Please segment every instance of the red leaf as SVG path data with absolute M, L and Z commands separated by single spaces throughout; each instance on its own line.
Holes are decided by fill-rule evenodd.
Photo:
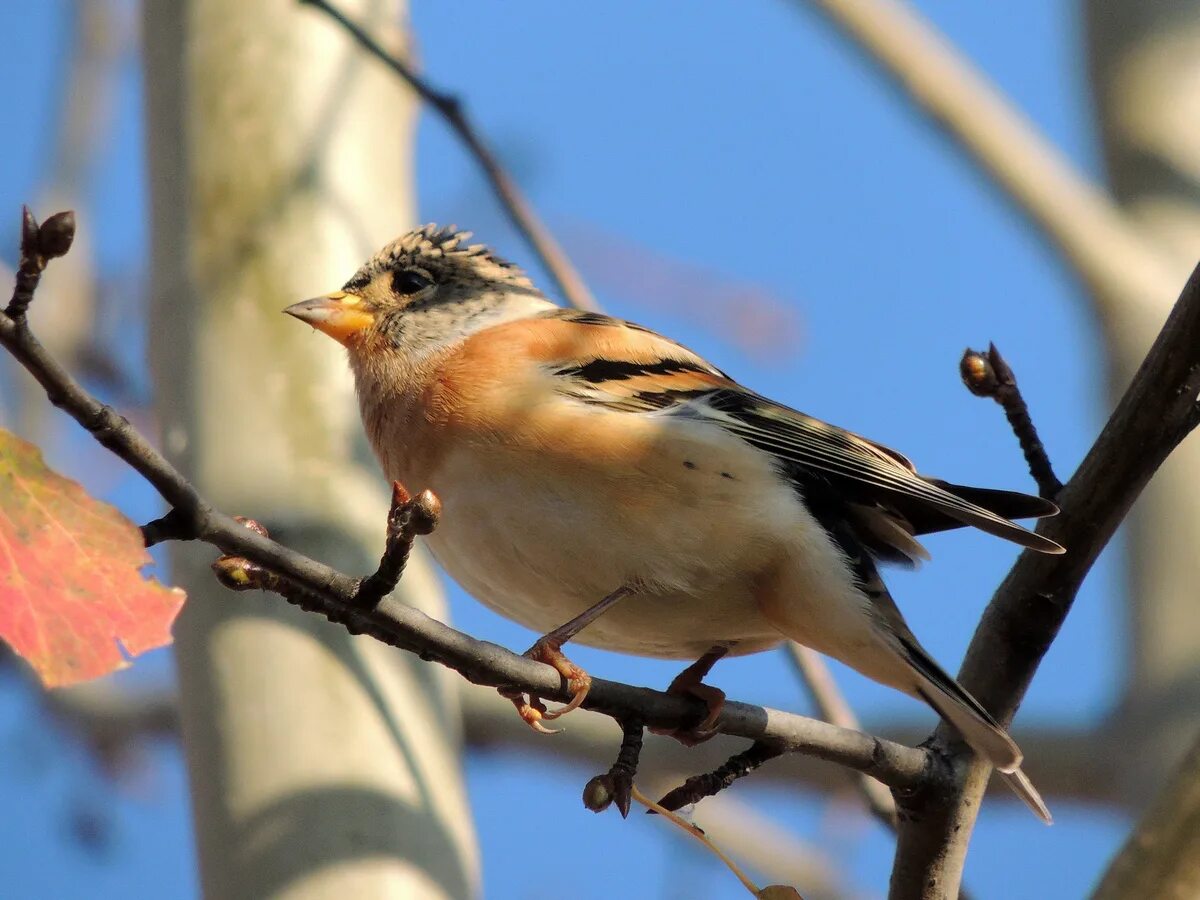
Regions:
M 117 640 L 130 656 L 171 643 L 170 627 L 186 596 L 181 590 L 167 588 L 139 572 L 150 560 L 138 528 L 113 507 L 89 496 L 80 485 L 46 468 L 39 449 L 0 428 L 0 637 L 31 664 L 46 687 L 62 686 L 98 677 L 127 666 Z

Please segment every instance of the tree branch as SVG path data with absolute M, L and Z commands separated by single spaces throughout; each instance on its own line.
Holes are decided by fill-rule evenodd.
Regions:
M 1128 810 L 1130 799 L 1119 778 L 1124 763 L 1117 749 L 1127 745 L 1130 723 L 1114 720 L 1095 730 L 1043 727 L 1015 729 L 1014 737 L 1027 754 L 1031 776 L 1044 795 L 1077 804 L 1116 810 Z M 503 751 L 544 754 L 547 762 L 575 765 L 593 771 L 610 764 L 614 725 L 608 717 L 586 712 L 572 717 L 569 727 L 552 741 L 531 741 L 527 726 L 512 714 L 512 705 L 489 690 L 461 682 L 457 700 L 463 711 L 464 740 L 471 749 L 484 753 Z M 143 693 L 83 687 L 45 693 L 47 707 L 84 745 L 116 748 L 149 738 L 178 739 L 179 726 L 174 692 L 166 689 Z M 734 739 L 723 737 L 689 749 L 670 738 L 648 735 L 644 762 L 638 770 L 650 794 L 682 781 L 693 771 L 714 769 L 733 752 Z M 780 758 L 755 777 L 777 791 L 814 792 L 831 797 L 843 795 L 842 779 L 832 778 L 828 764 L 796 753 Z M 892 741 L 911 746 L 921 743 L 929 729 L 907 722 L 879 722 L 867 732 L 889 735 Z M 988 783 L 995 800 L 1016 799 L 998 781 Z M 0 652 L 0 672 L 6 661 Z
M 582 279 L 556 241 L 468 118 L 459 99 L 433 87 L 404 59 L 386 49 L 371 35 L 328 0 L 298 0 L 301 4 L 311 6 L 333 19 L 369 53 L 397 74 L 419 97 L 436 111 L 459 138 L 480 167 L 500 202 L 510 221 L 534 251 L 568 303 L 577 308 L 595 311 L 599 308 Z
M 433 532 L 440 515 L 440 501 L 427 489 L 413 499 L 399 482 L 393 482 L 392 498 L 388 516 L 385 549 L 378 568 L 375 572 L 361 581 L 356 599 L 358 605 L 372 608 L 395 589 L 405 569 L 415 538 Z
M 1200 392 L 1200 269 L 1197 265 L 1144 362 L 1086 458 L 1059 495 L 1060 515 L 1044 521 L 1039 531 L 1068 548 L 1062 557 L 1024 552 L 993 597 L 970 644 L 958 680 L 1004 723 L 1010 720 L 1048 647 L 1058 632 L 1088 571 L 1154 472 L 1197 423 L 1197 397 Z M 935 733 L 929 752 L 946 762 L 953 774 L 949 792 L 919 791 L 903 803 L 891 890 L 892 898 L 942 898 L 956 894 L 966 849 L 991 768 L 972 757 L 952 730 L 942 725 Z
M 213 508 L 197 491 L 129 422 L 86 392 L 46 351 L 23 320 L 0 314 L 0 343 L 40 382 L 52 403 L 67 412 L 100 442 L 150 482 L 172 508 L 174 538 L 200 540 L 271 571 L 297 590 L 285 591 L 285 599 L 345 627 L 452 668 L 474 683 L 492 686 L 513 686 L 549 699 L 570 699 L 559 674 L 552 668 L 464 634 L 391 597 L 384 597 L 374 609 L 356 603 L 360 581 L 273 541 L 243 522 Z M 912 791 L 937 775 L 924 751 L 788 713 L 732 701 L 727 703 L 717 724 L 718 732 L 773 744 L 785 751 L 805 753 L 862 771 L 899 790 Z M 697 719 L 697 702 L 652 690 L 594 678 L 585 706 L 621 720 L 636 718 L 659 728 L 680 729 Z
M 822 719 L 836 725 L 854 730 L 861 730 L 857 717 L 840 692 L 825 661 L 816 652 L 793 641 L 786 643 L 786 650 Z M 870 813 L 893 832 L 897 823 L 895 802 L 890 792 L 880 782 L 860 776 L 855 777 L 855 784 Z
M 777 747 L 763 742 L 756 742 L 749 748 L 736 754 L 712 771 L 690 777 L 681 785 L 671 790 L 658 801 L 658 805 L 669 811 L 677 811 L 704 798 L 714 796 L 728 787 L 736 780 L 745 777 L 766 763 L 780 756 L 781 752 Z
M 621 745 L 617 758 L 607 772 L 593 777 L 585 786 L 583 793 L 584 806 L 594 812 L 602 812 L 615 802 L 622 817 L 627 819 L 632 803 L 633 780 L 636 776 L 644 741 L 645 730 L 641 720 L 627 719 L 620 723 L 623 733 Z
M 1016 382 L 1015 374 L 994 345 L 990 344 L 987 353 L 967 349 L 960 362 L 960 373 L 965 386 L 975 395 L 992 399 L 1001 406 L 1025 457 L 1030 473 L 1037 485 L 1041 496 L 1052 500 L 1063 487 L 1055 473 L 1047 452 L 1034 425 L 1025 400 Z
M 1190 750 L 1154 800 L 1109 866 L 1092 896 L 1092 900 L 1124 900 L 1128 898 L 1188 898 L 1200 895 L 1200 739 Z
M 899 88 L 964 150 L 968 158 L 1001 187 L 1007 196 L 1041 229 L 1090 288 L 1100 311 L 1121 321 L 1127 314 L 1124 304 L 1141 305 L 1158 297 L 1171 297 L 1178 286 L 1178 275 L 1161 252 L 1135 228 L 1104 191 L 1084 177 L 986 78 L 910 8 L 897 0 L 808 0 L 804 5 L 816 6 L 890 76 Z

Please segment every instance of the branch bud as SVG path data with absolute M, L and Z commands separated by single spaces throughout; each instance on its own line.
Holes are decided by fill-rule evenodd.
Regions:
M 64 256 L 71 248 L 76 230 L 76 217 L 74 211 L 68 210 L 51 215 L 37 230 L 37 250 L 47 260 Z
M 968 348 L 964 353 L 960 363 L 960 374 L 964 384 L 971 393 L 981 397 L 994 397 L 1000 385 L 995 371 L 988 357 L 982 353 Z
M 584 806 L 592 812 L 599 813 L 610 807 L 614 799 L 613 780 L 611 774 L 605 773 L 593 777 L 585 785 L 582 797 Z
M 411 527 L 414 534 L 419 535 L 428 535 L 434 531 L 440 519 L 442 506 L 440 501 L 434 493 L 427 489 L 421 492 L 415 499 L 411 501 L 413 517 L 411 521 Z

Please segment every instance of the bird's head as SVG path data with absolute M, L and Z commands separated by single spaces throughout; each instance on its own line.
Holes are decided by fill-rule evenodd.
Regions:
M 338 291 L 291 305 L 283 311 L 306 322 L 353 350 L 379 340 L 398 347 L 448 343 L 483 327 L 553 306 L 534 287 L 521 269 L 491 253 L 483 244 L 466 244 L 472 233 L 428 224 L 391 242 L 371 258 Z

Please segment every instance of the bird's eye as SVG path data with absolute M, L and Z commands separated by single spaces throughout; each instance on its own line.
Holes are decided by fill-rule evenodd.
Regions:
M 402 295 L 413 295 L 433 284 L 432 279 L 423 273 L 412 269 L 405 269 L 394 272 L 392 280 L 392 288 L 395 293 Z

